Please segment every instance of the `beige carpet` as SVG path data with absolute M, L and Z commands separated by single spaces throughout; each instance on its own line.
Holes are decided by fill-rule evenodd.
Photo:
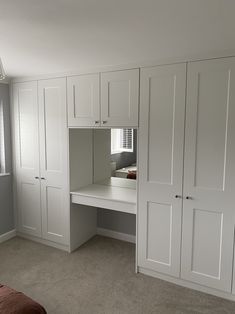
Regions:
M 69 254 L 59 250 L 18 238 L 13 239 L 0 245 L 0 282 L 25 293 L 41 303 L 47 310 L 49 314 L 143 314 L 158 313 L 162 314 L 175 313 L 204 313 L 219 314 L 235 313 L 235 303 L 184 288 L 156 279 L 139 274 L 135 274 L 134 269 L 135 247 L 131 244 L 98 236 L 91 240 L 74 253 Z

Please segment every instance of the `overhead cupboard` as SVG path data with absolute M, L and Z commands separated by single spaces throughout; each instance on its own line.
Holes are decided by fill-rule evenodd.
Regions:
M 164 278 L 179 278 L 188 283 L 198 284 L 197 288 L 203 286 L 230 293 L 234 292 L 233 270 L 235 211 L 234 193 L 235 181 L 235 58 L 224 58 L 220 59 L 192 62 L 185 64 L 178 64 L 141 69 L 141 91 L 140 112 L 139 151 L 138 256 L 138 265 L 140 271 Z M 215 291 L 207 290 L 208 292 L 215 293 Z
M 139 69 L 128 70 L 82 75 L 68 77 L 67 85 L 68 99 L 68 123 L 69 127 L 138 127 L 138 121 L 139 89 Z
M 47 240 L 49 244 L 56 243 L 71 251 L 79 246 L 96 233 L 96 206 L 136 214 L 137 218 L 137 270 L 143 273 L 235 300 L 234 255 L 235 204 L 234 200 L 235 174 L 235 57 L 225 58 L 118 71 L 114 71 L 24 82 L 13 83 L 13 131 L 15 159 L 15 195 L 18 217 L 18 233 Z M 135 185 L 120 182 L 120 178 L 110 179 L 110 128 L 138 128 L 138 167 L 137 202 Z

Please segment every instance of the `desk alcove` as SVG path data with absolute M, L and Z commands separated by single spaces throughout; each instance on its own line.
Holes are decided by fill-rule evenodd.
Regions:
M 110 129 L 70 129 L 70 181 L 71 211 L 70 215 L 71 221 L 71 250 L 75 249 L 97 233 L 97 208 L 107 209 L 111 211 L 136 215 L 136 203 L 137 201 L 136 180 L 116 177 L 111 177 L 110 154 Z

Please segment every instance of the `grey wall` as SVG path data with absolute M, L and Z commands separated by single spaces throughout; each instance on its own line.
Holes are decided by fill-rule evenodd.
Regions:
M 134 163 L 136 163 L 137 147 L 137 130 L 134 130 L 133 143 L 134 148 L 132 153 L 128 152 L 123 152 L 119 154 L 112 154 L 111 157 L 111 161 L 116 162 L 116 169 L 120 169 L 121 168 L 126 167 L 133 164 Z
M 5 233 L 13 229 L 14 229 L 14 221 L 13 202 L 12 179 L 12 175 L 8 176 L 0 176 L 0 235 Z M 10 121 L 10 113 L 9 90 L 9 86 L 6 84 L 0 84 L 0 99 L 3 103 L 4 122 L 5 132 L 5 139 L 6 161 L 6 172 L 12 172 L 11 151 L 11 144 Z
M 108 209 L 104 209 L 98 208 L 97 223 L 97 227 L 111 230 L 132 235 L 136 235 L 136 215 L 132 214 L 119 212 L 110 210 Z

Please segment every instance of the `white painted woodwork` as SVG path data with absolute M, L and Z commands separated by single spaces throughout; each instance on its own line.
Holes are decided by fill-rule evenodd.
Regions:
M 141 69 L 141 96 L 139 146 L 138 231 L 138 262 L 139 270 L 180 284 L 219 295 L 234 297 L 235 292 L 234 251 L 234 224 L 235 148 L 234 144 L 235 124 L 235 58 L 220 59 L 188 63 L 188 81 L 186 85 L 186 64 L 177 64 Z M 47 242 L 59 247 L 68 247 L 69 215 L 68 167 L 67 154 L 68 131 L 66 127 L 66 78 L 62 78 L 13 84 L 13 120 L 14 124 L 16 201 L 18 212 L 18 228 L 21 235 Z M 96 207 L 132 213 L 136 213 L 136 193 L 127 180 L 122 187 L 119 178 L 104 179 L 104 168 L 107 145 L 108 130 L 70 130 L 70 183 L 75 192 L 71 192 L 70 228 L 71 234 L 70 250 L 81 245 L 96 233 Z M 72 115 L 69 115 L 69 126 L 76 127 L 94 127 L 95 107 L 100 120 L 108 122 L 97 126 L 118 127 L 134 127 L 138 125 L 138 92 L 139 69 L 101 73 L 101 86 L 99 86 L 99 76 L 92 75 L 69 77 L 67 87 Z M 184 135 L 185 95 L 187 85 L 186 126 Z M 101 90 L 102 109 L 99 108 L 99 97 L 94 98 Z M 98 169 L 94 169 L 94 156 L 98 157 L 95 162 Z M 184 200 L 174 196 L 183 194 Z M 185 156 L 183 153 L 185 135 Z M 100 147 L 101 151 L 95 152 Z
M 119 240 L 132 243 L 135 244 L 136 242 L 136 236 L 131 234 L 123 233 L 115 231 L 110 229 L 100 228 L 98 226 L 97 231 L 97 235 L 101 235 L 102 236 Z
M 101 73 L 101 87 L 99 83 L 99 74 L 91 74 L 68 77 L 67 80 L 68 106 L 68 123 L 69 127 L 97 127 L 101 126 L 114 127 L 134 127 L 138 126 L 138 113 L 139 91 L 139 69 L 132 70 L 118 71 Z M 101 105 L 100 102 L 100 91 L 101 93 Z
M 138 197 L 139 201 L 138 206 L 138 264 L 139 266 L 159 272 L 178 277 L 180 272 L 181 221 L 182 211 L 182 198 L 175 198 L 175 195 L 182 196 L 183 151 L 184 137 L 185 98 L 186 80 L 186 64 L 177 64 L 150 68 L 141 69 L 140 114 L 139 145 L 139 169 L 138 173 L 139 181 Z
M 69 129 L 69 148 L 70 170 L 70 191 L 76 190 L 93 183 L 93 129 Z
M 93 183 L 93 129 L 74 129 L 69 129 L 69 148 L 70 170 L 70 190 L 77 190 L 83 187 Z M 79 204 L 75 204 L 71 202 L 70 207 L 70 250 L 73 251 L 87 241 L 96 234 L 97 220 L 97 209 L 94 207 L 86 206 Z
M 136 213 L 136 182 L 137 181 L 117 178 L 111 178 L 110 159 L 111 144 L 110 131 L 109 129 L 97 129 L 93 130 L 87 129 L 70 129 L 70 179 L 71 197 L 72 203 L 82 205 L 98 207 L 131 213 Z M 79 219 L 74 213 L 75 219 Z
M 109 129 L 95 129 L 93 135 L 93 169 L 94 167 L 93 174 L 93 181 L 94 183 L 110 178 L 111 174 L 111 167 L 110 163 L 111 157 L 111 130 Z
M 26 83 L 18 83 L 13 85 L 13 108 L 14 130 L 15 156 L 15 168 L 16 174 L 15 178 L 16 182 L 16 203 L 18 211 L 18 227 L 21 232 L 36 236 L 41 236 L 41 216 L 40 193 L 40 183 L 39 179 L 40 175 L 39 164 L 39 145 L 38 122 L 37 82 L 28 82 Z
M 70 239 L 70 251 L 73 251 L 89 240 L 91 238 L 97 234 L 97 210 L 95 207 L 85 206 L 84 205 L 71 203 L 70 208 L 70 234 L 71 232 Z
M 138 127 L 138 114 L 139 92 L 139 69 L 134 69 L 132 70 L 119 71 L 111 72 L 101 73 L 101 126 L 120 127 Z
M 15 237 L 16 237 L 16 229 L 13 229 L 5 233 L 0 235 L 0 244 L 5 242 L 6 241 L 7 241 Z
M 226 292 L 205 286 L 186 280 L 179 278 L 173 277 L 166 274 L 159 273 L 152 270 L 140 267 L 138 267 L 138 272 L 146 275 L 149 276 L 175 284 L 179 286 L 180 286 L 195 290 L 208 294 L 216 296 L 222 298 L 230 300 L 235 301 L 235 295 L 231 294 L 231 292 Z
M 74 203 L 92 206 L 104 208 L 129 213 L 136 213 L 136 191 L 137 190 L 118 186 L 120 187 L 100 183 L 102 184 L 92 184 L 82 188 L 77 191 L 71 192 L 72 198 L 72 202 Z
M 232 268 L 234 237 L 234 197 L 235 175 L 235 147 L 234 143 L 235 125 L 235 58 L 230 58 L 189 63 L 188 68 L 186 124 L 184 175 L 184 195 L 193 199 L 184 200 L 183 214 L 182 258 L 181 273 L 184 279 L 203 285 L 225 291 L 231 292 Z
M 87 75 L 73 76 L 67 78 L 67 86 L 68 108 L 68 125 L 71 127 L 92 127 L 100 125 L 100 109 L 99 88 L 100 90 L 99 81 L 99 74 L 91 74 Z
M 58 78 L 60 79 L 43 80 L 38 82 L 39 108 L 40 154 L 41 180 L 41 193 L 42 215 L 42 230 L 43 238 L 59 243 L 66 244 L 68 240 L 69 205 L 68 158 L 68 133 L 66 119 L 66 78 Z

